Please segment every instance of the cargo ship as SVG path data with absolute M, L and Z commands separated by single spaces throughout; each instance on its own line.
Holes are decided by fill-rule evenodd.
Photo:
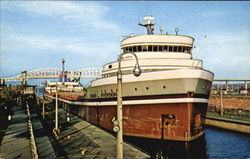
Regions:
M 189 36 L 179 35 L 176 28 L 176 35 L 163 34 L 155 35 L 153 32 L 154 28 L 153 17 L 145 17 L 143 23 L 139 23 L 139 25 L 146 28 L 147 34 L 138 36 L 132 35 L 121 40 L 121 55 L 124 54 L 121 59 L 121 63 L 123 104 L 123 134 L 129 136 L 169 140 L 190 141 L 199 137 L 204 133 L 204 125 L 210 91 L 214 74 L 207 70 L 203 69 L 203 61 L 192 58 L 192 53 L 194 38 Z M 101 75 L 91 82 L 86 95 L 82 100 L 83 107 L 79 108 L 79 115 L 88 121 L 106 129 L 112 130 L 114 126 L 111 120 L 116 117 L 117 97 L 117 76 L 119 60 L 104 65 Z M 142 72 L 140 76 L 136 77 L 133 73 L 135 59 L 133 55 L 123 53 L 132 53 L 136 54 Z
M 59 81 L 51 82 L 47 80 L 45 83 L 44 93 L 47 100 L 51 100 L 51 98 L 47 98 L 47 96 L 54 96 L 55 98 L 56 94 L 57 94 L 59 98 L 60 98 L 71 101 L 77 101 L 79 98 L 79 96 L 85 96 L 86 94 L 86 92 L 84 88 L 81 84 L 80 81 L 80 77 L 75 77 L 75 75 L 72 79 L 68 78 L 67 77 L 67 71 L 65 71 L 65 61 L 66 60 L 62 59 L 62 69 L 61 73 L 58 78 Z
M 53 82 L 47 81 L 46 84 L 44 92 L 47 95 L 56 97 L 55 96 L 57 92 L 58 97 L 63 99 L 73 101 L 77 101 L 79 98 L 79 96 L 83 96 L 86 95 L 86 92 L 84 88 L 80 83 L 81 82 L 74 82 L 70 81 L 64 82 Z
M 121 41 L 120 68 L 122 76 L 123 134 L 127 136 L 139 137 L 155 139 L 185 141 L 190 141 L 196 139 L 204 133 L 204 125 L 210 91 L 214 74 L 207 70 L 203 69 L 203 61 L 198 59 L 193 59 L 192 53 L 194 38 L 189 36 L 178 35 L 178 28 L 175 35 L 165 34 L 154 34 L 154 26 L 153 17 L 145 17 L 143 22 L 138 24 L 146 29 L 148 34 L 136 36 L 132 34 Z M 104 65 L 101 73 L 95 80 L 91 81 L 90 85 L 86 90 L 86 96 L 79 97 L 78 106 L 72 106 L 77 110 L 77 114 L 86 120 L 101 127 L 112 131 L 114 126 L 112 120 L 117 117 L 117 76 L 119 68 L 119 60 L 111 62 Z M 136 54 L 141 71 L 141 76 L 134 76 L 135 57 L 131 55 Z

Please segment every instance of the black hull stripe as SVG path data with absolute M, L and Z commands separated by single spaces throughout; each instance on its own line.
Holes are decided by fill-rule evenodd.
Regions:
M 203 98 L 208 99 L 209 97 L 209 95 L 200 94 L 196 94 L 188 93 L 186 94 L 179 94 L 163 95 L 155 95 L 143 96 L 139 96 L 123 97 L 121 98 L 125 101 L 130 100 L 136 100 L 153 99 L 159 99 L 176 98 L 191 98 L 189 97 L 198 98 Z M 117 99 L 117 97 L 107 98 L 97 98 L 87 99 L 83 97 L 84 98 L 80 97 L 79 96 L 78 101 L 83 102 L 99 102 L 112 101 L 116 101 Z

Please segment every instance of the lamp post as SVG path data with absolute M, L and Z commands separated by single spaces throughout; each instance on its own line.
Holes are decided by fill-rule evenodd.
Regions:
M 55 128 L 53 129 L 53 133 L 54 133 L 56 138 L 58 138 L 57 134 L 58 134 L 60 130 L 59 131 L 58 124 L 58 86 L 56 82 L 56 90 L 55 105 Z
M 139 77 L 141 73 L 141 70 L 139 66 L 138 59 L 138 58 L 135 53 L 131 52 L 127 53 L 124 53 L 119 56 L 118 63 L 117 83 L 117 122 L 116 120 L 117 126 L 118 126 L 116 132 L 117 130 L 116 153 L 116 158 L 118 159 L 122 159 L 123 157 L 123 134 L 122 123 L 123 123 L 122 119 L 123 115 L 122 104 L 122 80 L 121 63 L 121 59 L 123 55 L 128 54 L 132 54 L 136 59 L 136 63 L 134 68 L 133 71 L 134 76 Z M 115 127 L 116 127 L 115 125 L 114 129 L 115 131 Z
M 56 95 L 55 108 L 55 126 L 56 132 L 58 129 L 58 94 L 57 90 L 58 92 L 57 88 L 57 84 L 56 87 Z
M 64 84 L 65 80 L 65 76 L 64 65 L 65 61 L 66 60 L 62 59 L 62 83 Z

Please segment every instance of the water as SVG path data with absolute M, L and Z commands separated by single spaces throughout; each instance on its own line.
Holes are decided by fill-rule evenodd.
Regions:
M 206 131 L 205 137 L 206 145 L 206 153 L 208 154 L 208 158 L 222 158 L 243 159 L 250 158 L 250 136 L 245 135 L 227 131 L 225 131 L 217 129 L 211 129 L 207 128 Z
M 167 159 L 223 159 L 245 159 L 250 158 L 250 136 L 248 135 L 240 134 L 232 132 L 219 129 L 211 128 L 206 128 L 205 134 L 197 140 L 188 143 L 182 142 L 170 141 L 150 140 L 142 138 L 138 138 L 130 137 L 124 138 L 131 143 L 136 146 L 140 149 L 150 154 L 152 158 Z

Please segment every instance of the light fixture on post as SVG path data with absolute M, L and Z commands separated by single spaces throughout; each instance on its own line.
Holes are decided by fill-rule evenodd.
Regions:
M 123 121 L 122 120 L 123 116 L 122 103 L 122 80 L 121 63 L 121 59 L 123 55 L 128 54 L 132 54 L 136 59 L 136 63 L 134 68 L 133 71 L 134 76 L 139 77 L 141 73 L 141 70 L 139 66 L 138 59 L 137 55 L 136 54 L 132 52 L 127 52 L 129 53 L 124 53 L 119 56 L 118 63 L 117 83 L 117 120 L 112 120 L 114 124 L 114 131 L 117 132 L 116 154 L 116 158 L 118 159 L 122 159 L 123 157 L 123 132 L 122 125 Z

